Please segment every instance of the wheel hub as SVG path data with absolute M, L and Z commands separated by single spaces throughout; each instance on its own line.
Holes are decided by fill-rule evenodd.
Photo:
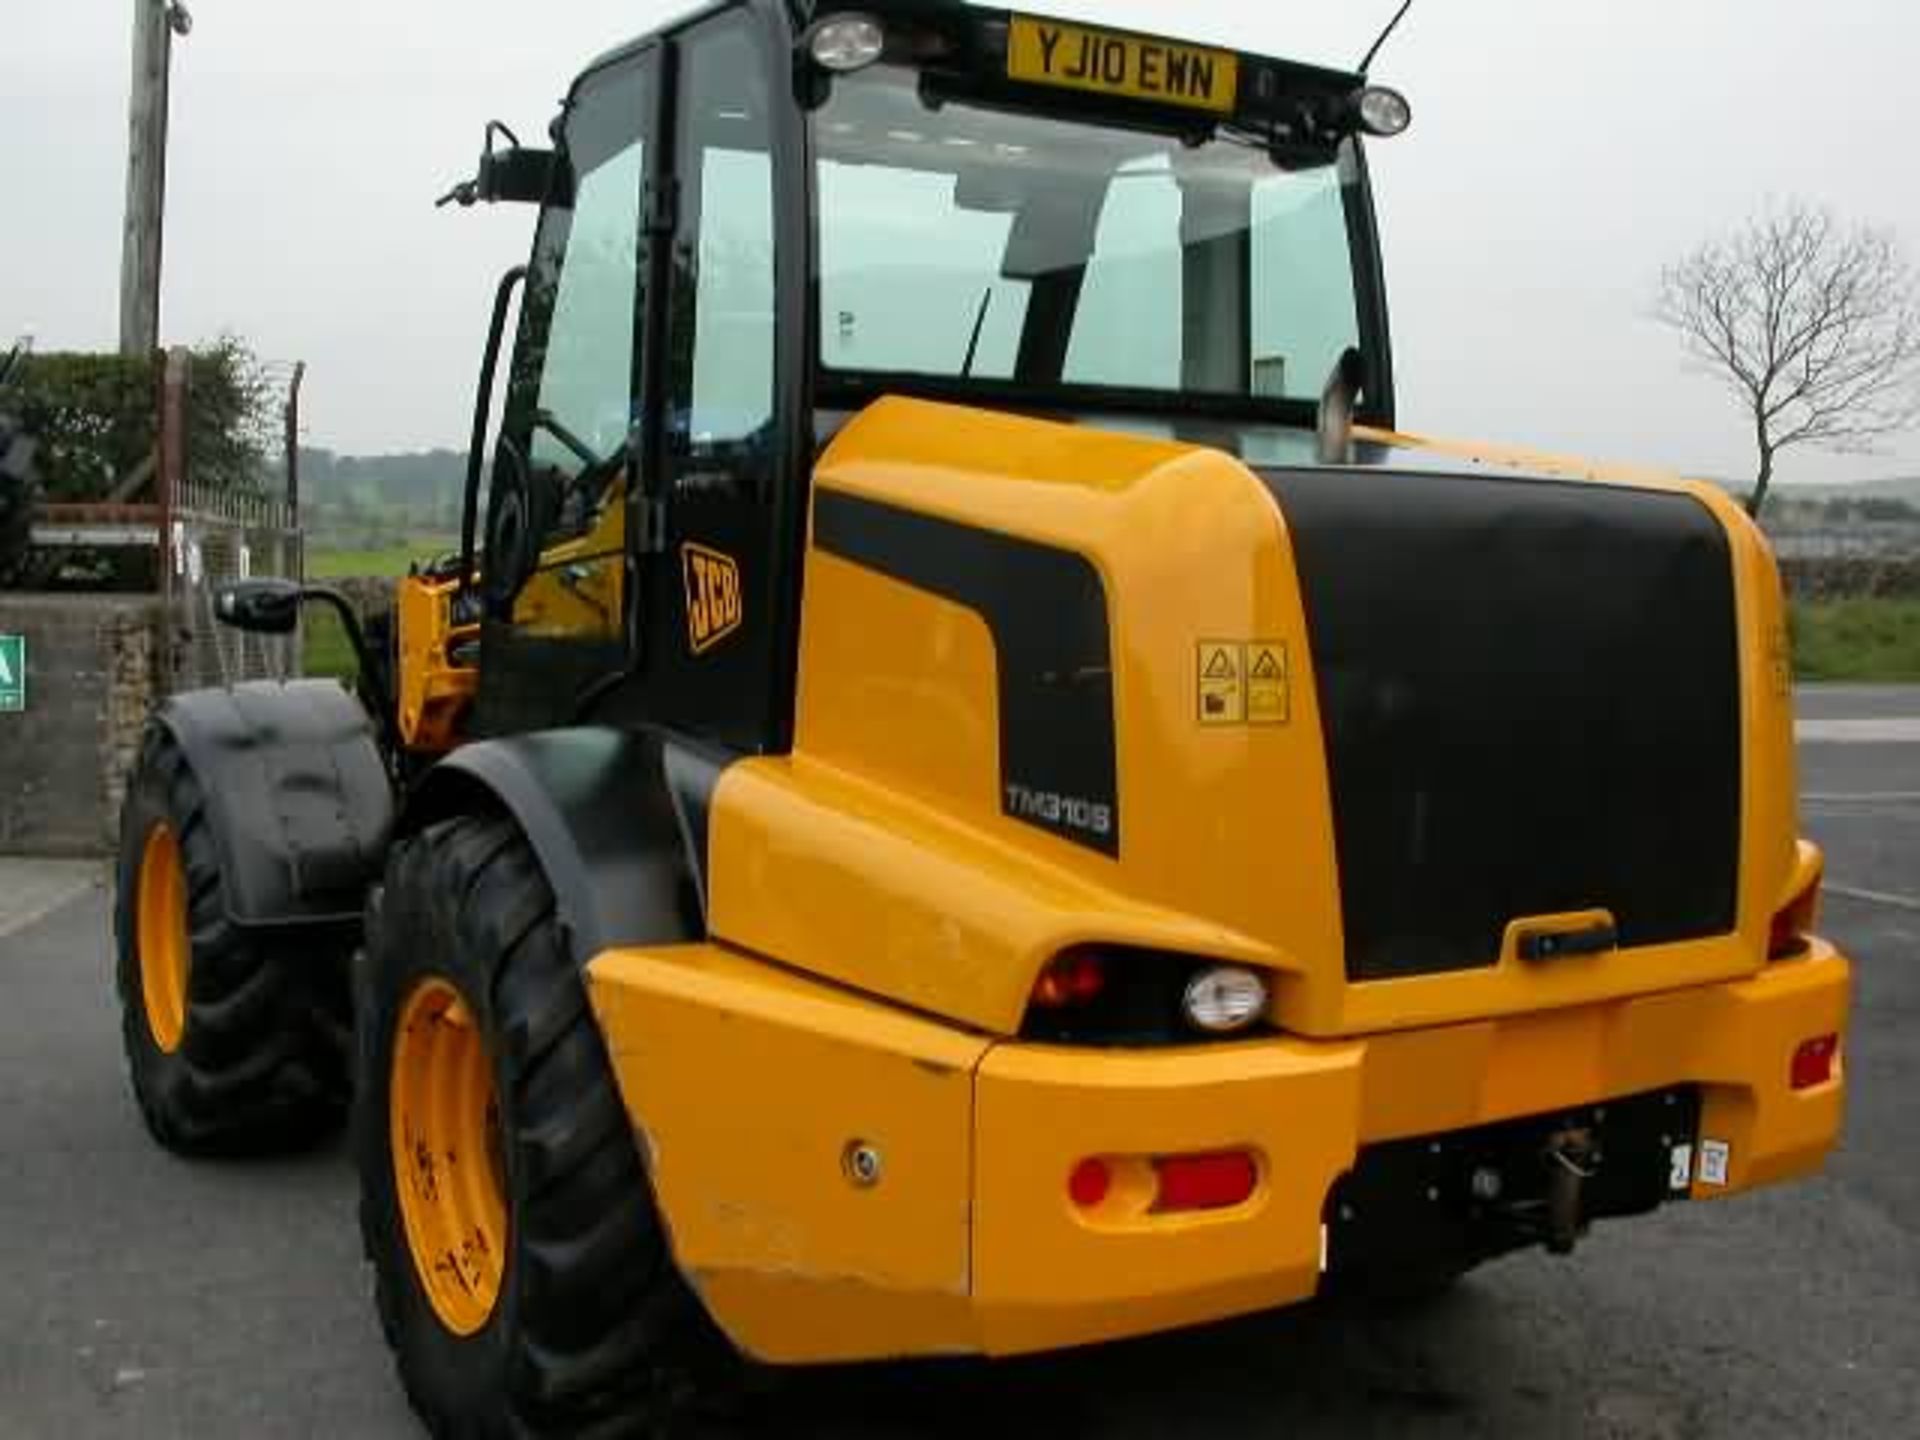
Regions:
M 185 1031 L 187 987 L 191 953 L 185 872 L 179 844 L 171 827 L 162 821 L 148 832 L 142 852 L 135 903 L 138 953 L 142 995 L 150 1034 L 157 1048 L 167 1055 L 178 1051 Z
M 394 1042 L 390 1090 L 390 1140 L 395 1191 L 418 1282 L 440 1322 L 455 1335 L 471 1335 L 484 1327 L 496 1307 L 504 1278 L 508 1236 L 508 1217 L 498 1107 L 489 1058 L 470 1008 L 449 981 L 427 978 L 413 989 L 402 1010 Z

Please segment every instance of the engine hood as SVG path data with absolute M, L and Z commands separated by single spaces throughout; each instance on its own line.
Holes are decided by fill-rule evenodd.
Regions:
M 1768 917 L 1794 866 L 1791 757 L 1777 579 L 1758 533 L 1722 494 L 1649 474 L 1598 484 L 1567 469 L 1457 456 L 1405 436 L 1366 433 L 1351 466 L 1315 466 L 1310 435 L 1275 429 L 1061 423 L 895 397 L 841 425 L 817 465 L 805 573 L 794 753 L 730 766 L 714 799 L 712 929 L 721 940 L 921 1009 L 1004 1034 L 1017 1030 L 1038 968 L 1066 945 L 1100 943 L 1236 960 L 1275 972 L 1275 1023 L 1297 1033 L 1330 1036 L 1562 1006 L 1750 973 L 1761 963 Z M 1545 967 L 1518 953 L 1527 922 L 1585 919 L 1616 927 L 1616 949 Z

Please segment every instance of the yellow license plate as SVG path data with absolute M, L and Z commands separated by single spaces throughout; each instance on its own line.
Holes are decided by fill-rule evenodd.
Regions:
M 1131 35 L 1124 35 L 1033 17 L 1013 16 L 1009 38 L 1008 76 L 1015 80 L 1183 106 L 1223 114 L 1232 113 L 1237 99 L 1238 57 L 1230 52 Z

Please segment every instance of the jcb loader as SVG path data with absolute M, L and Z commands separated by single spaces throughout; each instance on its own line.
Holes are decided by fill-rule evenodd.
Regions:
M 606 54 L 577 79 L 543 149 L 497 127 L 459 202 L 537 205 L 531 257 L 500 285 L 479 390 L 459 552 L 398 582 L 391 615 L 356 632 L 360 681 L 245 685 L 172 697 L 154 715 L 125 809 L 116 911 L 132 1088 L 155 1137 L 188 1154 L 279 1147 L 325 1131 L 349 1106 L 379 1311 L 412 1402 L 437 1434 L 617 1432 L 727 1355 L 784 1364 L 1068 1347 L 1302 1302 L 1330 1284 L 1432 1285 L 1516 1247 L 1568 1250 L 1594 1221 L 1735 1194 L 1817 1169 L 1841 1122 L 1849 963 L 1813 929 L 1822 859 L 1798 834 L 1785 626 L 1776 568 L 1755 525 L 1712 486 L 1419 439 L 1395 429 L 1394 376 L 1365 144 L 1407 125 L 1407 102 L 1356 73 L 934 0 L 841 6 L 734 0 Z M 256 579 L 221 592 L 228 624 L 283 634 L 326 590 Z

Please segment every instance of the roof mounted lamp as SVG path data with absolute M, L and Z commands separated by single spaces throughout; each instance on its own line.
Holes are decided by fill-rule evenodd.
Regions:
M 1409 127 L 1411 120 L 1411 106 L 1400 92 L 1384 86 L 1367 85 L 1355 91 L 1351 97 L 1349 114 L 1358 129 L 1365 134 L 1383 138 L 1398 135 Z
M 833 73 L 851 73 L 880 60 L 884 49 L 885 31 L 877 18 L 863 12 L 847 12 L 822 19 L 808 30 L 804 42 L 811 59 L 822 68 Z

